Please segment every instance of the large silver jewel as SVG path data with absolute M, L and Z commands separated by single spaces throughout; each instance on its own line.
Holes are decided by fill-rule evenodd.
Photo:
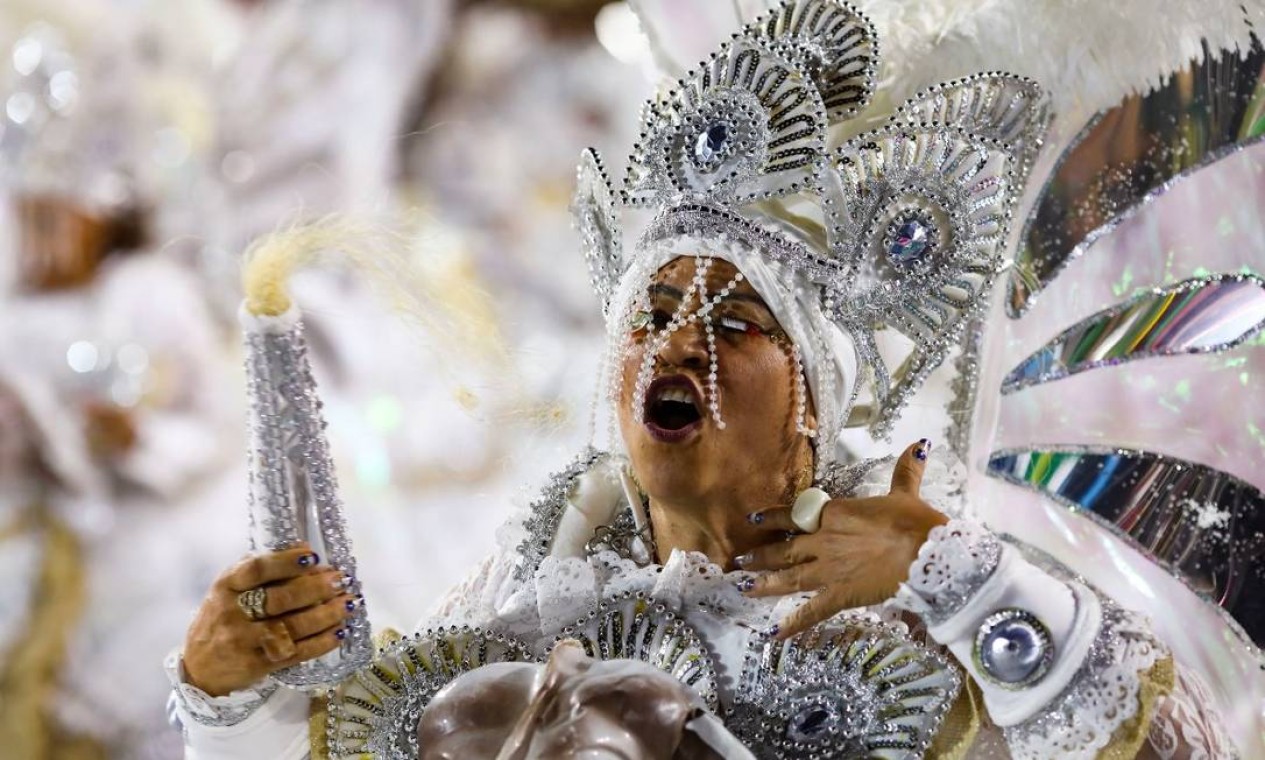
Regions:
M 698 134 L 695 141 L 694 152 L 695 163 L 702 168 L 712 168 L 735 150 L 735 141 L 730 139 L 731 128 L 725 121 L 717 120 L 707 125 Z
M 939 241 L 939 229 L 929 215 L 917 209 L 912 210 L 896 215 L 888 224 L 888 229 L 883 241 L 883 248 L 888 261 L 895 267 L 902 268 L 915 264 L 929 256 L 936 248 Z
M 1022 689 L 1037 683 L 1047 673 L 1055 655 L 1051 636 L 1046 626 L 1030 612 L 1015 608 L 1006 608 L 993 613 L 980 625 L 973 647 L 973 657 L 980 672 L 993 683 L 1008 689 Z
M 943 657 L 909 640 L 908 635 L 873 621 L 847 620 L 842 630 L 825 631 L 820 628 L 787 641 L 753 638 L 732 704 L 725 716 L 728 727 L 761 758 L 848 758 L 861 757 L 922 758 L 961 689 L 961 678 Z

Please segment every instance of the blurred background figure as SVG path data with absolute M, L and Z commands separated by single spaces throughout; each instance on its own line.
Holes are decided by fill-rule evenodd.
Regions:
M 159 39 L 108 3 L 43 3 L 36 7 L 12 6 L 3 17 L 6 47 L 3 126 L 5 297 L 0 306 L 0 396 L 3 400 L 4 450 L 0 558 L 8 571 L 0 643 L 0 743 L 8 757 L 89 758 L 146 754 L 171 742 L 160 712 L 165 683 L 153 670 L 153 657 L 177 631 L 208 567 L 228 546 L 193 540 L 186 520 L 226 465 L 239 459 L 240 402 L 226 359 L 224 330 L 213 321 L 201 279 L 189 265 L 191 249 L 174 239 L 188 177 L 196 172 L 185 102 L 162 97 L 163 90 L 177 91 Z M 122 700 L 111 688 L 120 682 L 130 684 Z
M 491 545 L 503 512 L 467 512 L 470 542 L 427 528 L 463 503 L 506 504 L 529 472 L 555 468 L 587 440 L 594 367 L 567 357 L 593 355 L 603 336 L 575 252 L 568 210 L 577 144 L 610 149 L 629 141 L 634 109 L 652 88 L 641 67 L 649 53 L 623 3 L 287 0 L 154 2 L 12 0 L 0 8 L 0 206 L 0 564 L 10 579 L 0 596 L 0 756 L 28 758 L 175 758 L 180 738 L 167 725 L 161 655 L 177 642 L 214 569 L 247 549 L 242 379 L 236 317 L 240 255 L 251 239 L 274 229 L 340 212 L 405 222 L 418 267 L 456 292 L 482 292 L 488 330 L 516 350 L 494 376 L 436 371 L 425 341 L 362 278 L 342 267 L 320 267 L 296 277 L 364 580 L 376 590 L 370 610 L 378 624 L 406 628 Z M 111 684 L 129 683 L 126 700 Z

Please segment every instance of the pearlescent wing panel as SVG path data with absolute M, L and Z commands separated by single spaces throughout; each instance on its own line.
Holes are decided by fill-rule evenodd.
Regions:
M 1259 646 L 1265 639 L 1265 498 L 1259 490 L 1219 470 L 1144 451 L 1067 446 L 1036 450 L 1001 450 L 989 457 L 989 474 L 1042 493 L 1072 509 L 1092 517 L 1134 543 L 1147 556 L 1168 569 L 1194 589 L 1227 611 Z
M 1265 142 L 1259 142 L 1181 179 L 1114 228 L 1110 234 L 1095 241 L 1086 254 L 1071 262 L 1020 320 L 1005 320 L 997 326 L 1006 332 L 1007 371 L 1064 329 L 1129 298 L 1216 272 L 1265 273 L 1265 165 Z
M 1033 386 L 999 398 L 996 433 L 991 448 L 1036 449 L 1072 442 L 1091 446 L 1141 449 L 1215 467 L 1265 490 L 1265 404 L 1265 332 L 1226 354 L 1191 354 L 1098 369 L 1064 378 L 1057 382 Z
M 1259 139 L 1265 131 L 1265 50 L 1256 45 L 1243 56 L 1226 52 L 1206 56 L 1204 61 L 1173 76 L 1165 86 L 1145 96 L 1134 96 L 1096 118 L 1064 155 L 1044 187 L 1025 226 L 1010 279 L 1008 306 L 1012 318 L 1027 310 L 1038 292 L 1060 273 L 1064 266 L 1151 197 L 1165 190 L 1176 178 L 1213 162 L 1235 149 Z
M 1225 350 L 1253 336 L 1265 326 L 1265 283 L 1253 276 L 1223 274 L 1190 280 L 1140 296 L 1098 314 L 1070 328 L 1022 362 L 1003 380 L 1002 393 L 1011 393 L 1026 387 L 1059 379 L 1076 373 L 1144 358 Z

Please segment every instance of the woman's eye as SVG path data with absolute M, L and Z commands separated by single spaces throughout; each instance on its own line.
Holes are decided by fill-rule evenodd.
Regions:
M 722 329 L 753 336 L 762 334 L 763 332 L 758 326 L 751 322 L 733 317 L 723 316 L 719 318 L 719 325 Z
M 644 310 L 638 310 L 632 313 L 629 323 L 629 327 L 632 332 L 638 332 L 647 328 L 652 322 L 652 317 L 651 312 Z
M 669 314 L 661 309 L 653 310 L 638 310 L 632 314 L 629 325 L 632 332 L 640 332 L 652 327 L 657 330 L 665 329 L 671 318 Z

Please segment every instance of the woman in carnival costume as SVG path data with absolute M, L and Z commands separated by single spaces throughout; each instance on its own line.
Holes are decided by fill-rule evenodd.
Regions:
M 882 439 L 914 393 L 951 352 L 978 361 L 981 323 L 1007 256 L 1011 217 L 1042 153 L 1050 103 L 1035 81 L 1000 73 L 974 75 L 921 91 L 876 122 L 877 34 L 864 14 L 830 0 L 794 0 L 756 19 L 647 108 L 621 192 L 614 192 L 595 152 L 583 155 L 574 210 L 610 335 L 606 367 L 615 452 L 588 451 L 552 480 L 538 500 L 501 534 L 501 548 L 447 596 L 418 633 L 383 645 L 375 661 L 316 696 L 280 685 L 274 677 L 361 638 L 359 585 L 305 545 L 248 558 L 217 580 L 172 665 L 175 710 L 191 757 L 1040 757 L 1225 757 L 1236 752 L 1198 678 L 1148 621 L 1046 553 L 983 526 L 978 493 L 962 467 L 973 433 L 953 438 L 952 452 L 921 439 L 896 456 L 856 460 L 839 442 L 845 427 L 863 426 Z M 1259 281 L 1243 276 L 1196 282 L 1213 302 L 1232 290 L 1253 309 Z M 981 406 L 986 372 L 965 373 L 959 396 Z M 1225 601 L 1231 633 L 1249 637 L 1253 617 Z M 285 333 L 298 318 L 283 309 L 255 311 Z M 648 212 L 626 246 L 624 210 Z M 1259 328 L 1260 319 L 1220 342 L 1227 348 Z

